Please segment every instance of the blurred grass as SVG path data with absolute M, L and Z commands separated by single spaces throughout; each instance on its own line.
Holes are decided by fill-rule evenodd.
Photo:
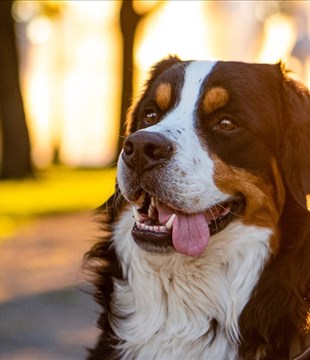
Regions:
M 116 172 L 114 168 L 101 170 L 93 169 L 74 169 L 61 166 L 54 166 L 38 173 L 36 178 L 19 181 L 13 180 L 0 181 L 0 238 L 11 236 L 15 231 L 17 227 L 35 217 L 53 214 L 67 213 L 94 209 L 102 204 L 114 192 L 114 184 Z

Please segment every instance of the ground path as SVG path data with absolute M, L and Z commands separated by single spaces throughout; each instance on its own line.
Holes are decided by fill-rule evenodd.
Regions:
M 81 270 L 83 255 L 89 248 L 98 234 L 96 224 L 91 220 L 89 212 L 76 214 L 58 215 L 36 219 L 20 228 L 18 232 L 11 238 L 1 240 L 0 247 L 0 360 L 74 360 L 85 359 L 86 355 L 85 348 L 94 344 L 98 332 L 95 326 L 97 315 L 99 309 L 87 292 L 91 290 L 87 284 Z

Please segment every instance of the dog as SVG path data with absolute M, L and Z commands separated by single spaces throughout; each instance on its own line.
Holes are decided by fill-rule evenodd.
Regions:
M 132 106 L 128 114 L 127 135 L 118 161 L 115 193 L 98 211 L 106 235 L 87 253 L 87 265 L 95 273 L 96 299 L 103 308 L 98 324 L 102 331 L 95 348 L 89 351 L 89 359 L 196 359 L 219 360 L 242 359 L 310 359 L 310 349 L 306 346 L 310 325 L 310 217 L 305 196 L 310 193 L 310 99 L 308 89 L 290 77 L 283 64 L 255 64 L 225 61 L 182 61 L 177 57 L 171 56 L 154 65 L 140 97 Z

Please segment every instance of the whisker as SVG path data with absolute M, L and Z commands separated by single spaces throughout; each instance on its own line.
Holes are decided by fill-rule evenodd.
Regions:
M 216 209 L 217 215 L 218 215 L 216 221 L 215 219 L 216 226 L 218 221 L 219 222 L 223 225 L 223 220 L 222 222 L 221 214 L 218 209 L 217 207 Z M 221 205 L 219 206 L 222 207 L 223 209 L 227 209 Z M 218 228 L 217 229 L 218 231 Z
M 216 228 L 216 231 L 218 231 L 218 227 L 216 219 L 216 217 L 215 217 L 213 212 L 211 208 L 208 210 L 210 211 L 213 218 L 214 223 Z
M 108 165 L 103 169 L 105 170 L 110 170 L 112 168 L 117 166 L 117 161 L 116 161 L 114 162 L 113 162 Z
M 225 210 L 228 209 L 226 207 L 221 204 L 218 204 L 218 206 Z M 236 213 L 231 210 L 229 210 L 229 213 L 236 216 L 239 214 L 237 213 Z

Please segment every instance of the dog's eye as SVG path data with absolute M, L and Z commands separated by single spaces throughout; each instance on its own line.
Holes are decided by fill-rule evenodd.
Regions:
M 147 125 L 151 125 L 155 124 L 158 120 L 158 115 L 155 111 L 151 110 L 147 110 L 145 113 L 144 117 L 144 121 Z
M 231 120 L 229 119 L 221 119 L 223 120 L 219 121 L 215 127 L 215 129 L 222 131 L 227 131 L 225 132 L 232 131 L 238 128 L 239 126 Z

